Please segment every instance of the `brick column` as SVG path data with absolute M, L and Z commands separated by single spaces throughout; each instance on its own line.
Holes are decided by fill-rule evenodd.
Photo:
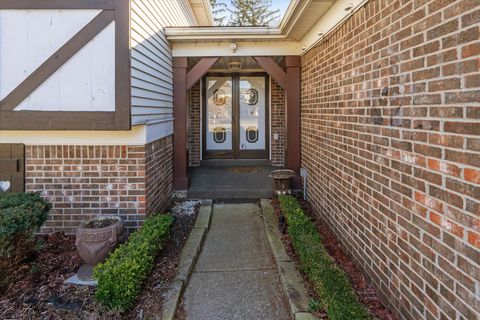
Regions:
M 174 163 L 173 186 L 175 190 L 188 190 L 188 175 L 187 152 L 187 89 L 186 85 L 187 81 L 187 57 L 177 57 L 173 59 L 173 80 L 174 88 L 173 92 L 174 104 Z

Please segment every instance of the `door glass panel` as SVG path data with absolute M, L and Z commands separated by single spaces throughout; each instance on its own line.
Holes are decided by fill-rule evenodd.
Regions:
M 206 81 L 207 89 L 206 123 L 206 146 L 207 150 L 232 150 L 233 142 L 232 107 L 232 77 L 207 77 Z
M 239 100 L 239 114 L 240 118 L 239 133 L 239 150 L 262 150 L 266 148 L 266 124 L 265 91 L 265 77 L 245 76 L 240 77 Z

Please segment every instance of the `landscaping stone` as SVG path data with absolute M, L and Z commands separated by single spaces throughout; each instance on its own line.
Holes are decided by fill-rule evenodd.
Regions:
M 196 259 L 201 249 L 205 234 L 206 230 L 205 228 L 194 228 L 191 232 L 189 237 L 182 251 L 180 259 L 180 263 L 178 269 L 178 274 L 175 280 L 183 281 L 187 282 L 189 277 L 191 273 Z
M 307 290 L 304 284 L 303 279 L 297 270 L 294 262 L 278 262 L 279 269 L 283 286 L 288 298 L 292 314 L 308 311 L 309 298 Z
M 95 280 L 84 280 L 80 279 L 77 273 L 72 276 L 66 279 L 64 282 L 66 284 L 78 285 L 83 286 L 97 286 L 97 281 Z
M 294 315 L 295 320 L 312 320 L 319 319 L 308 312 L 308 307 L 310 298 L 303 279 L 298 271 L 294 262 L 289 257 L 285 250 L 274 214 L 274 210 L 269 199 L 262 199 L 261 204 L 265 226 L 265 229 L 268 236 L 270 246 L 273 252 L 280 275 L 282 285 L 288 299 L 291 314 Z
M 172 320 L 175 318 L 175 314 L 183 291 L 184 286 L 183 281 L 175 281 L 170 284 L 170 289 L 167 293 L 164 299 L 162 314 L 162 320 Z
M 319 318 L 310 313 L 306 312 L 305 313 L 301 312 L 295 314 L 295 320 L 319 320 Z
M 284 261 L 291 261 L 291 260 L 287 253 L 281 240 L 281 235 L 278 226 L 277 221 L 274 215 L 274 211 L 269 199 L 262 199 L 261 204 L 265 226 L 265 230 L 273 253 L 277 262 Z
M 195 224 L 195 228 L 204 228 L 208 229 L 210 225 L 212 206 L 211 202 L 210 205 L 206 205 L 202 204 L 201 208 L 200 208 L 198 216 Z

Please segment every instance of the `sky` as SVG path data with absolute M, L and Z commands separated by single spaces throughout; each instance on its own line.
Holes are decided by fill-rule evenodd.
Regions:
M 289 5 L 291 1 L 292 0 L 271 0 L 272 2 L 272 10 L 280 9 L 278 10 L 280 10 L 279 15 L 280 13 L 280 18 L 271 25 L 273 26 L 277 26 L 280 22 L 283 17 L 285 12 Z M 218 2 L 231 3 L 227 0 L 222 0 Z

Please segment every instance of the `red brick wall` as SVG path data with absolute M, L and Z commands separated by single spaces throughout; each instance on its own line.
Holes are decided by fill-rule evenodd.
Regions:
M 309 172 L 309 200 L 320 218 L 327 222 L 343 246 L 370 278 L 372 283 L 390 306 L 404 319 L 478 319 L 480 315 L 480 106 L 479 40 L 480 2 L 476 0 L 374 0 L 369 2 L 323 41 L 302 57 L 302 163 Z
M 146 145 L 146 209 L 148 214 L 155 213 L 164 213 L 162 212 L 169 204 L 170 197 L 172 193 L 173 183 L 173 135 L 153 142 Z
M 285 126 L 285 94 L 283 89 L 271 78 L 271 146 L 271 161 L 273 166 L 283 167 L 285 159 L 285 151 L 286 147 L 285 134 L 286 127 Z M 278 134 L 278 138 L 276 141 L 274 138 L 274 134 Z
M 200 116 L 201 108 L 201 104 L 200 81 L 192 87 L 189 92 L 189 108 L 188 113 L 189 117 L 188 124 L 189 124 L 188 129 L 189 164 L 192 168 L 200 165 L 201 153 L 200 149 L 201 149 L 200 143 L 201 135 L 201 114 Z
M 272 78 L 271 87 L 271 161 L 273 166 L 284 166 L 285 148 L 285 96 L 284 91 Z M 200 145 L 202 130 L 201 118 L 200 114 L 201 110 L 201 96 L 200 81 L 192 87 L 192 88 L 189 92 L 189 118 L 188 122 L 189 126 L 188 133 L 189 159 L 189 166 L 194 167 L 199 166 L 201 157 Z M 273 137 L 274 133 L 278 133 L 279 139 L 274 141 Z
M 162 202 L 168 200 L 171 190 L 171 169 L 172 158 L 171 136 L 144 146 L 128 146 L 124 145 L 110 146 L 26 146 L 26 191 L 38 191 L 53 204 L 53 208 L 42 232 L 47 233 L 62 231 L 69 233 L 74 233 L 81 220 L 86 220 L 100 214 L 118 214 L 123 218 L 128 231 L 139 226 L 144 219 L 146 214 L 162 208 Z

